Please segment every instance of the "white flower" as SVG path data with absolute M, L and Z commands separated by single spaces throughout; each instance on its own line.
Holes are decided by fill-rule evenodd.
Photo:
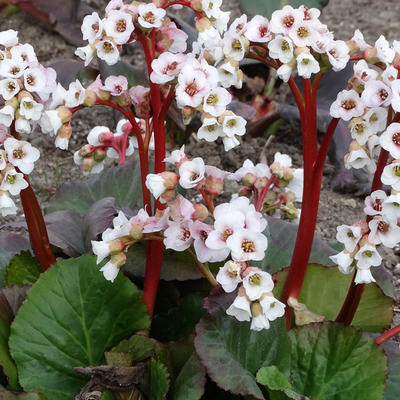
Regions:
M 360 51 L 363 51 L 371 46 L 365 42 L 364 37 L 360 30 L 356 29 L 354 33 L 353 37 L 351 40 L 355 42 Z
M 184 61 L 187 55 L 181 54 L 174 54 L 170 52 L 164 52 L 156 59 L 152 61 L 152 72 L 150 76 L 151 81 L 158 84 L 163 84 L 168 82 L 176 78 L 184 65 Z
M 100 18 L 97 13 L 98 12 L 94 12 L 90 15 L 86 15 L 82 24 L 81 29 L 83 36 L 83 40 L 87 40 L 91 43 L 94 43 L 96 39 L 100 39 L 102 36 L 103 24 Z
M 365 83 L 364 89 L 361 95 L 361 99 L 365 106 L 370 107 L 388 106 L 390 104 L 392 96 L 392 92 L 390 88 L 382 82 L 377 80 L 370 80 Z
M 194 70 L 192 66 L 189 64 L 184 67 L 178 77 L 178 84 L 176 88 L 176 99 L 179 107 L 189 106 L 195 108 L 199 106 L 202 102 L 204 97 L 210 89 L 210 86 L 206 78 L 205 74 L 198 70 Z
M 87 140 L 90 145 L 95 146 L 99 146 L 103 145 L 103 143 L 101 139 L 101 134 L 110 132 L 110 128 L 103 126 L 97 126 L 93 128 L 92 128 L 87 137 Z
M 119 272 L 119 267 L 117 263 L 112 263 L 114 262 L 110 261 L 106 263 L 100 270 L 103 274 L 105 279 L 109 281 L 114 282 Z
M 391 123 L 386 130 L 380 137 L 380 143 L 383 148 L 388 151 L 393 158 L 398 159 L 400 158 L 400 123 Z
M 23 75 L 24 71 L 27 66 L 27 63 L 21 59 L 15 58 L 17 59 L 10 59 L 6 58 L 1 61 L 0 66 L 0 75 L 1 75 L 7 78 L 19 78 Z
M 7 48 L 13 46 L 15 46 L 18 42 L 18 32 L 14 30 L 10 29 L 5 31 L 0 32 L 0 45 L 1 45 Z
M 0 186 L 0 190 L 4 191 L 8 191 L 11 195 L 17 195 L 21 192 L 20 191 L 28 187 L 28 183 L 27 182 L 24 178 L 22 173 L 18 173 L 15 169 L 11 169 L 6 172 Z
M 217 282 L 220 283 L 224 291 L 229 293 L 235 290 L 237 286 L 242 280 L 241 276 L 242 264 L 233 261 L 229 261 L 224 264 L 224 266 L 220 268 L 218 273 L 216 277 Z
M 40 123 L 40 126 L 43 133 L 48 133 L 52 136 L 55 136 L 63 124 L 62 123 L 61 119 L 58 114 L 57 110 L 48 110 L 43 113 L 39 123 Z
M 320 68 L 319 64 L 311 54 L 307 53 L 302 53 L 296 58 L 297 64 L 298 75 L 304 78 L 309 79 L 313 73 L 315 74 L 319 72 Z
M 15 96 L 20 90 L 19 82 L 15 79 L 9 78 L 5 78 L 7 79 L 2 79 L 0 82 L 0 94 L 3 98 L 5 101 L 9 100 Z
M 19 111 L 22 116 L 29 120 L 30 119 L 36 121 L 40 119 L 42 114 L 43 106 L 44 105 L 36 102 L 36 101 L 29 97 L 23 97 L 20 102 L 20 107 Z
M 396 193 L 398 194 L 393 194 L 388 197 L 383 201 L 382 206 L 382 214 L 390 221 L 398 222 L 397 221 L 399 217 L 400 219 L 400 193 Z
M 164 180 L 160 174 L 148 174 L 146 177 L 146 186 L 150 191 L 155 198 L 158 199 L 166 190 L 166 188 L 164 184 Z
M 290 79 L 292 71 L 292 68 L 287 64 L 282 64 L 278 69 L 276 72 L 277 72 L 278 77 L 284 81 L 284 82 L 288 82 L 289 78 Z
M 228 87 L 234 86 L 239 89 L 242 87 L 243 80 L 241 72 L 239 70 L 237 61 L 231 60 L 227 60 L 220 65 L 219 65 L 218 69 L 220 85 L 226 88 L 230 88 Z
M 23 61 L 34 64 L 38 63 L 38 62 L 33 46 L 29 44 L 20 44 L 16 46 L 15 46 L 10 49 L 10 52 L 12 57 L 10 58 L 21 58 Z
M 293 56 L 293 52 L 294 50 L 292 40 L 287 37 L 282 36 L 278 34 L 275 38 L 268 43 L 269 56 L 275 59 L 279 59 L 283 63 L 287 63 L 292 60 Z
M 12 138 L 7 138 L 4 143 L 4 148 L 7 153 L 8 159 L 9 162 L 16 167 L 18 167 L 23 174 L 28 174 L 32 171 L 34 166 L 34 162 L 38 160 L 40 156 L 39 150 L 35 148 L 29 143 L 25 141 Z
M 218 87 L 211 90 L 204 98 L 203 111 L 208 113 L 215 117 L 217 117 L 224 113 L 227 105 L 231 102 L 232 98 L 230 94 L 225 88 Z
M 375 47 L 377 50 L 377 54 L 379 59 L 383 62 L 387 64 L 392 62 L 395 56 L 395 52 L 393 48 L 390 47 L 388 42 L 382 34 L 375 43 Z
M 103 25 L 107 35 L 108 36 L 112 37 L 116 44 L 122 44 L 127 43 L 131 35 L 134 30 L 134 26 L 132 20 L 132 16 L 128 13 L 122 11 L 116 10 L 111 10 L 107 15 L 107 17 L 103 23 Z
M 341 118 L 346 121 L 348 121 L 352 118 L 357 117 L 362 115 L 364 111 L 364 104 L 360 99 L 358 93 L 354 90 L 343 90 L 338 93 L 337 98 L 332 104 L 330 108 L 330 116 L 337 118 Z
M 14 202 L 11 198 L 6 192 L 1 192 L 0 190 L 0 212 L 3 217 L 7 216 L 8 215 L 15 215 L 17 211 L 17 208 Z
M 349 126 L 351 134 L 351 137 L 357 141 L 361 146 L 367 143 L 369 137 L 373 135 L 373 131 L 369 122 L 365 120 L 360 117 L 356 117 L 358 118 L 353 118 L 350 122 Z
M 373 216 L 382 214 L 382 204 L 385 200 L 387 197 L 386 193 L 382 190 L 377 190 L 371 193 L 372 194 L 365 198 L 365 206 L 363 211 L 367 215 Z
M 221 125 L 216 118 L 204 118 L 202 126 L 199 129 L 197 133 L 197 137 L 200 139 L 204 139 L 209 142 L 214 142 L 218 137 L 223 136 L 222 126 Z
M 93 241 L 92 239 L 91 243 L 93 252 L 97 257 L 96 263 L 98 264 L 110 255 L 111 251 L 108 242 L 102 241 Z
M 364 60 L 360 60 L 355 64 L 353 66 L 354 74 L 360 81 L 364 83 L 369 81 L 370 80 L 374 80 L 378 77 L 379 73 L 378 72 L 374 70 L 369 68 L 368 63 Z
M 168 222 L 168 228 L 164 232 L 164 244 L 167 249 L 172 249 L 176 251 L 184 251 L 190 247 L 194 240 L 191 234 L 191 229 L 192 220 L 184 220 L 179 222 L 171 221 Z
M 102 240 L 105 241 L 111 241 L 119 238 L 125 236 L 129 235 L 129 233 L 131 229 L 131 225 L 129 221 L 125 215 L 122 211 L 119 211 L 118 215 L 113 220 L 113 224 L 114 228 L 112 229 L 107 229 L 102 235 Z
M 240 61 L 244 58 L 245 52 L 245 43 L 242 38 L 242 37 L 238 35 L 234 35 L 226 34 L 223 40 L 224 44 L 223 51 L 225 55 L 226 58 L 231 58 L 236 61 Z
M 367 243 L 367 244 L 363 245 L 357 253 L 356 253 L 354 258 L 357 260 L 357 268 L 362 269 L 367 269 L 371 267 L 372 266 L 378 266 L 381 264 L 382 260 L 381 256 L 379 254 L 376 249 L 373 245 Z
M 31 92 L 43 92 L 46 87 L 46 76 L 42 69 L 41 69 L 37 67 L 29 67 L 31 68 L 27 68 L 24 72 L 24 83 L 25 89 L 26 89 Z
M 371 131 L 375 134 L 381 132 L 386 128 L 387 116 L 387 109 L 383 107 L 378 107 L 380 108 L 373 108 L 369 109 L 367 113 L 363 116 L 364 119 L 369 122 Z
M 272 296 L 267 295 L 269 296 L 262 296 L 259 302 L 262 308 L 263 312 L 263 313 L 268 320 L 272 321 L 278 318 L 283 316 L 285 312 L 285 304 L 282 303 Z
M 120 95 L 128 89 L 128 81 L 126 77 L 122 75 L 116 76 L 111 75 L 106 78 L 104 83 L 103 90 L 107 91 L 113 96 L 118 96 Z
M 247 15 L 244 14 L 237 18 L 231 23 L 229 28 L 228 31 L 230 34 L 234 34 L 241 35 L 245 32 L 247 23 Z
M 246 25 L 246 30 L 244 34 L 247 39 L 252 42 L 265 43 L 272 39 L 272 34 L 270 30 L 270 25 L 267 18 L 259 15 L 255 15 Z
M 228 238 L 226 242 L 227 245 L 230 249 L 232 258 L 236 261 L 245 261 L 254 260 L 259 261 L 263 259 L 265 255 L 265 252 L 268 246 L 268 241 L 266 237 L 261 233 L 251 231 L 247 229 L 238 229 L 230 236 Z
M 357 226 L 342 225 L 337 227 L 337 232 L 336 239 L 341 243 L 343 243 L 346 249 L 351 254 L 355 249 L 358 243 L 362 236 L 361 227 Z
M 346 154 L 344 161 L 346 169 L 354 168 L 355 169 L 367 168 L 368 171 L 372 173 L 376 170 L 376 166 L 374 162 L 363 148 L 351 151 L 347 156 Z
M 261 270 L 257 271 L 251 271 L 243 280 L 243 286 L 246 292 L 247 297 L 252 301 L 259 299 L 264 293 L 272 292 L 274 285 L 273 281 L 270 274 L 264 271 Z
M 246 130 L 246 125 L 247 123 L 245 119 L 232 113 L 233 114 L 228 114 L 224 116 L 223 115 L 222 128 L 224 135 L 231 137 L 237 135 L 241 136 L 245 134 Z
M 353 264 L 353 259 L 348 252 L 344 250 L 344 251 L 341 252 L 335 255 L 329 257 L 338 267 L 339 271 L 344 274 L 348 274 L 352 272 L 355 268 L 351 265 Z
M 295 23 L 292 28 L 288 33 L 289 36 L 292 40 L 296 46 L 301 47 L 310 46 L 315 40 L 316 36 L 314 30 L 314 23 L 307 21 L 301 21 Z
M 397 224 L 397 221 L 393 223 L 384 217 L 380 216 L 377 216 L 369 222 L 370 232 L 368 236 L 368 241 L 373 244 L 382 244 L 388 248 L 392 248 L 396 246 L 396 244 L 400 242 L 400 228 Z
M 390 86 L 397 80 L 398 72 L 398 70 L 392 65 L 388 66 L 387 66 L 385 70 L 382 72 L 381 77 L 383 79 L 384 83 Z M 393 86 L 392 89 L 393 91 Z
M 245 295 L 243 296 L 237 296 L 232 304 L 226 311 L 227 314 L 236 318 L 237 320 L 242 321 L 249 321 L 252 316 L 251 310 L 250 307 L 251 303 L 250 302 Z
M 157 8 L 152 2 L 148 4 L 140 4 L 138 7 L 138 12 L 139 14 L 138 21 L 141 26 L 145 28 L 151 28 L 155 27 L 158 28 L 162 26 L 162 21 L 166 14 L 165 10 L 161 8 Z
M 14 118 L 14 108 L 11 106 L 7 105 L 0 109 L 0 124 L 7 126 L 5 127 L 10 127 Z
M 345 42 L 340 40 L 336 40 L 331 42 L 327 47 L 326 52 L 328 56 L 330 62 L 334 71 L 338 71 L 343 70 L 346 66 L 350 58 L 349 52 L 349 48 Z
M 286 4 L 282 9 L 274 11 L 271 16 L 270 27 L 271 31 L 276 34 L 285 34 L 289 33 L 292 29 L 294 25 L 302 21 L 304 16 L 300 10 L 296 9 L 296 10 L 292 7 Z
M 65 106 L 68 107 L 72 108 L 80 105 L 84 102 L 85 96 L 85 89 L 77 78 L 76 81 L 69 84 L 69 88 L 65 96 Z
M 101 59 L 105 61 L 108 65 L 113 65 L 117 63 L 119 59 L 119 52 L 117 47 L 115 43 L 111 40 L 106 39 L 95 43 L 95 47 L 97 51 L 97 56 Z
M 204 179 L 205 169 L 205 165 L 203 159 L 198 157 L 190 161 L 186 161 L 181 164 L 179 168 L 179 174 L 180 176 L 179 183 L 183 188 L 188 189 L 194 188 Z
M 187 161 L 187 156 L 186 158 L 184 146 L 183 144 L 182 147 L 179 149 L 175 150 L 171 152 L 170 156 L 165 158 L 164 161 L 165 162 L 173 164 L 177 166 L 179 166 L 182 162 Z
M 15 123 L 15 129 L 18 133 L 25 134 L 30 134 L 32 129 L 30 123 L 24 117 L 20 116 L 16 118 Z
M 256 331 L 260 331 L 264 329 L 268 329 L 270 328 L 270 324 L 267 317 L 263 314 L 261 313 L 257 315 L 253 315 L 253 317 L 251 321 L 250 329 Z M 254 302 L 252 305 L 252 310 L 254 307 Z
M 213 17 L 216 13 L 217 15 L 220 10 L 220 8 L 222 4 L 222 0 L 201 0 L 201 5 L 202 9 L 207 16 L 209 18 Z
M 383 170 L 381 178 L 382 183 L 386 184 L 387 185 L 392 186 L 393 190 L 400 191 L 400 161 L 395 161 L 385 167 Z
M 76 55 L 84 61 L 85 68 L 87 66 L 88 66 L 94 57 L 95 55 L 94 47 L 93 46 L 89 44 L 89 45 L 83 47 L 79 47 L 76 49 L 74 54 Z
M 229 21 L 231 12 L 229 11 L 225 11 L 219 10 L 218 12 L 214 14 L 213 18 L 209 19 L 213 27 L 215 27 L 218 31 L 221 34 L 227 30 L 227 25 Z
M 367 284 L 375 281 L 369 268 L 365 269 L 361 269 L 357 268 L 357 272 L 356 274 L 355 281 L 354 279 L 355 284 Z

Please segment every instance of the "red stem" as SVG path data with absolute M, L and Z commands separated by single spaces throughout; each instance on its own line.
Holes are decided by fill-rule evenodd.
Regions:
M 298 87 L 292 77 L 291 76 L 288 82 L 288 83 L 293 95 L 300 114 L 300 117 L 301 121 L 305 121 L 305 106 L 304 99 Z
M 400 324 L 392 328 L 384 333 L 378 337 L 377 337 L 375 341 L 377 345 L 380 345 L 387 341 L 396 335 L 400 333 Z
M 365 284 L 355 284 L 355 276 L 357 271 L 354 271 L 353 279 L 348 291 L 346 298 L 338 315 L 335 321 L 345 323 L 346 325 L 350 325 L 353 319 L 357 309 L 361 300 L 362 294 L 364 290 Z M 382 188 L 381 176 L 384 168 L 386 166 L 389 154 L 387 151 L 382 148 L 380 154 L 378 161 L 377 168 L 374 175 L 373 182 L 371 188 L 371 193 Z M 387 119 L 386 127 L 388 127 L 392 121 L 392 110 L 393 109 L 389 108 Z M 366 220 L 368 222 L 371 218 L 368 216 Z M 396 114 L 393 119 L 398 115 Z
M 51 248 L 44 219 L 36 196 L 27 176 L 24 174 L 24 179 L 28 182 L 29 186 L 20 192 L 20 196 L 30 237 L 35 251 L 43 271 L 45 271 L 56 262 L 56 260 Z

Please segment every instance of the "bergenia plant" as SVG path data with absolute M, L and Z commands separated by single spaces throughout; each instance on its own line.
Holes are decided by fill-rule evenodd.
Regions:
M 400 394 L 399 348 L 393 338 L 400 330 L 400 326 L 391 327 L 393 315 L 389 281 L 385 277 L 378 245 L 393 249 L 400 241 L 400 42 L 390 43 L 381 35 L 374 45 L 367 44 L 358 30 L 348 42 L 335 39 L 333 33 L 319 20 L 319 9 L 286 5 L 268 18 L 260 15 L 230 19 L 230 13 L 221 10 L 221 0 L 159 0 L 149 3 L 110 0 L 102 17 L 95 12 L 84 17 L 81 29 L 86 44 L 74 53 L 88 66 L 97 59 L 111 67 L 120 62 L 121 49 L 135 42 L 142 48 L 147 68 L 148 86 L 135 85 L 123 74 L 99 75 L 92 83 L 83 85 L 78 79 L 65 88 L 58 82 L 55 70 L 39 64 L 31 44 L 20 44 L 16 30 L 0 32 L 0 94 L 5 102 L 0 111 L 0 211 L 3 217 L 17 214 L 16 196 L 20 196 L 30 240 L 14 232 L 3 249 L 7 264 L 0 304 L 2 388 L 0 398 L 61 399 L 171 399 L 192 400 L 222 398 L 271 399 L 396 399 Z M 198 119 L 197 141 L 219 142 L 226 152 L 240 145 L 245 137 L 247 119 L 233 111 L 232 100 L 243 84 L 242 63 L 247 57 L 276 71 L 277 77 L 289 85 L 300 115 L 304 165 L 295 167 L 290 156 L 277 152 L 267 165 L 246 160 L 236 172 L 223 170 L 185 152 L 185 146 L 167 151 L 168 131 L 167 114 L 173 105 L 178 108 L 185 126 Z M 87 143 L 74 153 L 74 161 L 87 174 L 100 174 L 96 184 L 108 186 L 106 166 L 116 162 L 111 180 L 123 180 L 141 199 L 119 205 L 116 199 L 96 198 L 84 211 L 74 208 L 43 215 L 28 177 L 41 153 L 27 141 L 35 129 L 55 139 L 55 147 L 67 150 L 72 133 L 71 121 L 81 110 L 99 105 L 110 107 L 121 115 L 116 127 L 96 126 L 87 133 Z M 374 175 L 370 195 L 365 198 L 365 219 L 338 226 L 335 249 L 314 237 L 324 165 L 336 127 L 343 119 L 353 140 L 344 161 L 346 168 L 364 168 Z M 355 72 L 330 107 L 331 121 L 319 142 L 317 119 L 318 85 L 328 70 L 339 71 L 351 65 Z M 192 9 L 197 37 L 189 43 L 187 34 L 169 11 L 182 6 Z M 282 264 L 280 256 L 289 252 L 292 261 Z M 223 190 L 227 181 L 236 192 Z M 297 230 L 295 242 L 287 239 Z M 84 192 L 82 184 L 74 200 Z M 128 158 L 138 159 L 138 168 Z M 53 205 L 63 195 L 55 194 Z

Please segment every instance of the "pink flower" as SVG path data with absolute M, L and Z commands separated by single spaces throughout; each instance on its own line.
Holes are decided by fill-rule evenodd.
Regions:
M 179 222 L 171 221 L 168 222 L 168 228 L 164 232 L 164 244 L 167 249 L 172 249 L 178 251 L 184 251 L 190 247 L 194 240 L 191 234 L 191 227 L 194 221 L 188 220 L 183 220 Z
M 226 242 L 227 245 L 231 251 L 232 258 L 236 261 L 245 261 L 254 260 L 259 261 L 263 259 L 265 255 L 265 252 L 268 246 L 268 241 L 266 237 L 261 233 L 251 231 L 247 229 L 237 229 L 231 236 L 229 236 Z

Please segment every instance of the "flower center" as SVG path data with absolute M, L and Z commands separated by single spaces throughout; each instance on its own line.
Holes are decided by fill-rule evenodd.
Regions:
M 373 251 L 369 250 L 367 250 L 362 253 L 367 257 L 371 258 L 373 254 Z
M 99 24 L 97 23 L 95 23 L 91 25 L 92 30 L 97 33 L 99 30 Z
M 374 203 L 373 204 L 373 208 L 376 212 L 377 211 L 381 212 L 382 210 L 382 201 L 380 199 L 376 199 Z
M 192 172 L 191 177 L 191 181 L 193 181 L 197 180 L 200 176 L 201 175 L 197 172 Z
M 208 237 L 208 232 L 204 230 L 203 229 L 200 233 L 200 237 L 204 242 Z
M 126 21 L 127 20 L 121 19 L 116 23 L 116 31 L 121 33 L 126 31 Z
M 384 233 L 388 232 L 389 228 L 389 224 L 385 223 L 387 222 L 381 221 L 378 224 L 378 230 Z
M 297 29 L 297 36 L 301 38 L 305 38 L 309 36 L 309 32 L 307 28 L 303 26 L 302 26 Z
M 254 242 L 246 239 L 242 241 L 242 245 L 241 246 L 242 250 L 246 253 L 250 253 L 255 251 L 255 247 Z
M 350 238 L 354 238 L 354 235 L 352 231 L 350 229 L 347 233 L 347 236 Z
M 252 285 L 260 285 L 262 280 L 261 277 L 261 275 L 257 273 L 253 274 L 250 278 L 249 276 L 249 283 Z
M 285 51 L 289 51 L 290 50 L 290 46 L 288 42 L 285 40 L 284 39 L 281 43 L 281 50 L 285 52 Z
M 263 37 L 267 35 L 268 31 L 268 27 L 266 26 L 260 26 L 259 29 L 259 33 L 260 37 Z
M 20 72 L 20 68 L 19 68 L 16 66 L 15 66 L 11 68 L 10 72 L 12 75 L 16 75 Z
M 190 236 L 190 231 L 188 229 L 184 228 L 181 229 L 181 234 L 180 239 L 184 241 L 186 241 L 190 238 L 191 234 Z
M 7 89 L 9 92 L 13 92 L 16 88 L 16 86 L 14 82 L 9 82 L 7 85 Z
M 227 126 L 230 128 L 234 128 L 236 125 L 236 121 L 235 119 L 231 119 L 227 122 Z
M 13 184 L 15 183 L 16 179 L 16 175 L 13 175 L 9 174 L 8 173 L 7 178 L 8 183 Z
M 115 85 L 114 87 L 114 91 L 118 93 L 122 93 L 123 90 L 121 86 L 119 85 Z
M 145 17 L 144 15 L 144 20 L 149 23 L 152 24 L 154 24 L 155 20 L 155 16 L 154 16 L 153 12 L 149 11 L 151 12 L 146 13 Z
M 29 85 L 33 85 L 35 83 L 35 79 L 33 75 L 29 74 L 26 79 L 26 81 Z
M 32 101 L 28 101 L 24 102 L 24 107 L 27 109 L 31 109 L 33 108 L 33 104 Z
M 197 86 L 195 82 L 192 82 L 186 86 L 185 91 L 189 96 L 194 96 L 197 92 Z
M 226 241 L 228 237 L 232 235 L 233 234 L 233 230 L 232 229 L 227 227 L 223 232 L 222 235 L 223 240 Z
M 396 132 L 398 133 L 393 134 L 392 138 L 392 142 L 396 145 L 400 145 L 400 132 Z
M 294 17 L 290 15 L 288 15 L 284 17 L 282 21 L 282 24 L 288 28 L 291 28 L 294 22 Z
M 13 151 L 13 156 L 18 159 L 22 159 L 24 157 L 24 153 L 22 149 L 17 149 Z
M 386 90 L 382 89 L 381 89 L 378 94 L 381 100 L 384 101 L 386 100 L 388 96 L 388 92 Z
M 209 132 L 214 132 L 216 130 L 216 126 L 214 125 L 209 125 L 208 124 L 207 129 Z
M 308 65 L 310 63 L 310 59 L 306 58 L 305 57 L 302 61 L 303 66 L 304 65 Z
M 242 46 L 241 42 L 237 39 L 234 39 L 231 46 L 234 51 L 240 51 L 242 50 Z
M 111 43 L 112 42 L 105 41 L 103 44 L 103 49 L 105 53 L 109 53 L 113 51 L 113 47 Z
M 376 113 L 374 113 L 370 116 L 369 120 L 372 124 L 373 123 L 378 121 L 378 117 L 377 117 Z
M 209 105 L 217 104 L 218 102 L 218 96 L 216 94 L 212 94 L 208 96 L 206 102 Z
M 174 62 L 170 63 L 167 68 L 168 71 L 175 71 L 178 65 L 178 64 L 175 60 Z
M 356 107 L 356 103 L 355 102 L 353 99 L 346 99 L 348 100 L 344 100 L 341 104 L 341 107 L 345 109 L 346 110 L 350 110 L 355 108 Z
M 393 167 L 394 174 L 399 177 L 400 177 L 400 165 L 397 165 Z

